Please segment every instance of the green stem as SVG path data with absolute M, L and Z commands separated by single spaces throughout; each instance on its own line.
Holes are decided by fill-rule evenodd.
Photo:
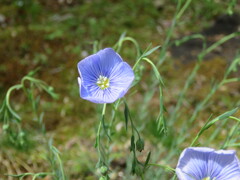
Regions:
M 132 71 L 134 71 L 140 61 L 141 61 L 142 57 L 141 57 L 139 58 L 138 58 L 132 69 L 134 70 Z
M 175 169 L 167 165 L 156 164 L 154 163 L 149 163 L 148 166 L 156 166 L 164 169 L 173 173 L 175 173 Z
M 48 175 L 53 175 L 53 173 L 48 173 L 40 172 L 42 173 L 38 173 L 33 176 L 32 180 L 34 180 L 40 176 L 42 176 L 45 175 L 43 176 Z
M 205 124 L 197 134 L 193 140 L 190 145 L 190 147 L 194 145 L 195 143 L 200 137 L 203 133 L 205 131 L 209 128 L 215 123 L 221 119 L 219 117 L 221 116 L 219 116 L 217 117 L 211 121 L 208 120 Z M 240 119 L 237 118 L 232 116 L 229 116 L 225 118 L 236 120 L 239 124 L 240 120 Z
M 229 116 L 229 118 L 237 121 L 238 122 L 240 122 L 240 119 L 233 116 Z
M 116 112 L 121 101 L 121 99 L 118 99 L 114 104 L 114 108 L 113 106 L 112 112 L 110 124 L 108 129 L 108 133 L 110 136 L 113 128 L 113 125 L 115 120 L 116 114 Z M 108 137 L 107 147 L 108 151 L 108 154 L 107 155 L 109 160 L 110 149 L 109 147 L 110 145 L 110 141 L 111 141 Z
M 223 83 L 224 84 L 234 82 L 240 81 L 240 78 L 231 78 L 229 79 L 225 79 Z
M 10 90 L 7 91 L 6 98 L 6 105 L 10 111 L 13 115 L 14 116 L 18 119 L 20 120 L 21 119 L 14 111 L 11 107 L 10 104 L 10 96 L 12 91 L 16 89 L 17 90 L 21 89 L 23 86 L 20 84 L 16 84 L 18 85 L 15 85 L 8 89 Z
M 103 124 L 103 122 L 102 122 L 105 115 L 106 107 L 106 103 L 104 103 L 103 106 L 101 117 L 101 119 L 99 123 L 96 140 L 96 146 L 98 150 L 99 156 L 100 161 L 103 161 L 104 158 L 102 157 L 101 148 L 101 128 Z
M 63 167 L 61 159 L 59 155 L 59 153 L 58 149 L 57 149 L 53 146 L 50 147 L 51 149 L 58 161 L 60 171 L 61 175 L 60 177 L 64 178 L 62 179 L 59 180 L 65 180 L 66 179 Z
M 103 104 L 102 116 L 106 115 L 105 114 L 106 108 L 106 103 Z
M 140 139 L 140 135 L 138 131 L 133 122 L 130 112 L 129 113 L 129 117 L 131 124 L 132 131 L 132 135 L 134 135 L 134 129 L 137 134 L 139 139 Z
M 178 13 L 176 17 L 176 19 L 180 19 L 182 15 L 187 8 L 191 2 L 193 0 L 187 0 L 183 7 L 181 9 Z
M 178 116 L 180 116 L 179 110 L 182 105 L 182 103 L 186 93 L 190 86 L 196 76 L 196 75 L 205 56 L 212 51 L 222 44 L 231 39 L 235 37 L 239 36 L 239 33 L 233 33 L 223 37 L 223 38 L 216 42 L 206 49 L 202 49 L 204 50 L 199 54 L 198 58 L 199 58 L 193 70 L 186 81 L 186 82 L 182 91 L 181 92 L 176 105 L 170 118 L 170 125 L 173 125 L 174 121 L 176 120 Z M 234 82 L 238 80 L 239 80 L 239 78 L 235 78 L 227 80 L 227 76 L 229 73 L 227 69 L 227 71 L 228 73 L 225 74 L 223 79 L 222 82 L 217 86 L 220 86 L 226 83 L 230 82 Z M 194 121 L 198 113 L 201 109 L 202 106 L 200 104 L 195 110 L 192 116 L 190 121 Z M 218 89 L 216 88 L 212 90 L 211 91 L 201 104 L 205 104 L 208 100 L 215 92 Z
M 121 99 L 118 99 L 116 102 L 112 112 L 112 115 L 110 124 L 110 128 L 109 129 L 111 130 L 113 126 L 114 121 L 116 116 L 116 112 L 120 103 Z M 111 134 L 110 131 L 109 134 Z
M 165 59 L 166 55 L 166 52 L 169 46 L 169 42 L 173 33 L 174 29 L 176 25 L 177 21 L 180 17 L 178 14 L 179 10 L 181 6 L 181 0 L 179 0 L 177 4 L 176 12 L 173 18 L 173 20 L 169 29 L 167 32 L 166 39 L 164 41 L 163 45 L 161 49 L 159 60 L 157 64 L 157 68 L 158 67 L 164 62 L 166 58 Z
M 224 142 L 220 149 L 224 149 L 228 147 L 228 145 L 232 139 L 234 135 L 238 132 L 239 128 L 238 129 L 240 122 L 239 120 L 238 123 L 234 126 L 233 126 L 228 134 L 228 136 L 226 137 Z
M 231 143 L 233 144 L 228 144 L 227 147 L 240 147 L 240 143 Z

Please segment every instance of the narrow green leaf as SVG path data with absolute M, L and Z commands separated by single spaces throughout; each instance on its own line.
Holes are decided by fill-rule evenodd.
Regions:
M 151 49 L 146 52 L 143 52 L 145 53 L 141 56 L 144 57 L 145 57 L 151 54 L 155 51 L 161 47 L 162 46 L 157 46 Z
M 136 172 L 136 165 L 137 165 L 135 157 L 134 158 L 132 164 L 131 174 L 132 172 L 133 176 Z
M 215 123 L 220 120 L 222 120 L 228 118 L 230 116 L 231 116 L 237 112 L 238 108 L 238 107 L 232 110 L 228 111 L 212 120 L 208 123 L 206 125 L 204 128 L 204 130 L 208 129 L 210 127 Z
M 145 170 L 148 165 L 151 155 L 151 151 L 150 151 L 147 156 L 146 160 L 144 164 L 144 168 Z
M 26 176 L 33 175 L 35 174 L 33 173 L 23 173 L 21 174 L 16 175 L 6 174 L 6 176 L 7 176 L 19 178 L 22 178 Z
M 119 39 L 120 40 L 124 39 L 126 35 L 126 31 L 124 31 L 121 35 Z
M 6 174 L 6 176 L 14 177 L 18 178 L 22 178 L 20 177 L 25 176 L 25 174 L 13 175 Z
M 186 36 L 181 39 L 175 41 L 175 45 L 178 46 L 182 45 L 181 44 L 186 42 L 192 39 L 202 39 L 205 44 L 205 37 L 201 34 L 194 34 L 192 35 Z
M 59 150 L 55 147 L 53 146 L 51 146 L 51 151 L 55 154 L 60 154 Z
M 98 139 L 97 137 L 95 140 L 95 142 L 94 147 L 97 148 L 99 146 Z
M 93 52 L 94 54 L 97 53 L 98 49 L 99 51 L 99 42 L 97 40 L 93 42 Z
M 126 130 L 127 132 L 128 125 L 129 111 L 128 107 L 126 103 L 127 102 L 124 102 L 125 106 L 124 110 L 125 124 Z
M 135 138 L 133 134 L 131 137 L 131 144 L 130 151 L 135 151 Z
M 231 116 L 237 112 L 238 108 L 238 107 L 230 111 L 228 111 L 218 117 L 219 120 L 225 119 L 229 117 L 230 116 Z
M 21 121 L 21 117 L 12 109 L 10 105 L 7 104 L 7 108 L 9 113 L 19 122 Z

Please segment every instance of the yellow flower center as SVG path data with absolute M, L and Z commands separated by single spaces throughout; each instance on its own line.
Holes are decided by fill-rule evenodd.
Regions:
M 110 83 L 109 85 L 109 79 L 107 77 L 100 75 L 98 79 L 97 80 L 96 84 L 103 90 L 109 87 Z
M 217 180 L 215 178 L 211 179 L 210 177 L 206 177 L 201 180 Z

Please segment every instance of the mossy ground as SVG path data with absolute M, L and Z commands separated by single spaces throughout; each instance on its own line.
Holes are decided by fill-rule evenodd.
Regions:
M 124 0 L 120 1 L 55 1 L 26 1 L 22 0 L 10 1 L 6 0 L 0 3 L 0 15 L 4 15 L 4 21 L 0 21 L 0 97 L 4 97 L 7 89 L 14 84 L 19 83 L 20 79 L 30 71 L 39 68 L 36 77 L 45 81 L 52 86 L 60 96 L 58 100 L 54 100 L 43 94 L 41 95 L 40 110 L 44 112 L 44 122 L 46 126 L 48 138 L 53 138 L 54 145 L 59 149 L 65 170 L 70 179 L 96 179 L 95 165 L 97 161 L 97 154 L 94 148 L 95 134 L 99 119 L 96 114 L 98 110 L 96 105 L 79 98 L 77 79 L 78 74 L 76 66 L 79 60 L 92 53 L 92 48 L 95 41 L 99 41 L 102 47 L 113 46 L 123 32 L 137 40 L 143 50 L 151 43 L 155 46 L 162 45 L 176 9 L 175 1 L 154 2 L 145 0 L 135 1 Z M 15 149 L 2 139 L 0 157 L 1 160 L 0 178 L 9 179 L 3 174 L 19 174 L 25 172 L 32 172 L 51 171 L 47 158 L 47 151 L 36 123 L 32 121 L 33 117 L 29 103 L 21 92 L 15 92 L 12 97 L 14 107 L 22 115 L 24 127 L 29 134 L 29 142 L 28 147 L 22 150 Z M 224 58 L 215 56 L 204 62 L 197 76 L 195 83 L 187 94 L 188 98 L 183 104 L 181 117 L 175 127 L 170 127 L 170 131 L 182 124 L 189 116 L 198 102 L 204 98 L 211 88 L 211 80 L 220 80 L 228 64 Z M 199 3 L 194 2 L 189 8 L 177 25 L 173 35 L 172 40 L 194 33 L 198 33 L 213 24 L 215 17 L 224 13 L 227 6 L 225 3 L 203 3 L 199 9 Z M 159 69 L 165 83 L 165 105 L 170 112 L 172 107 L 176 104 L 177 97 L 196 61 L 190 61 L 184 64 L 179 60 L 171 56 L 172 52 L 168 51 L 167 60 Z M 222 113 L 239 104 L 239 91 L 240 85 L 235 82 L 221 88 L 214 96 L 203 112 L 199 115 L 195 129 L 189 130 L 188 134 L 196 134 L 205 120 L 212 114 Z M 121 173 L 129 172 L 129 168 L 126 162 L 130 155 L 129 151 L 130 135 L 125 131 L 123 113 L 119 112 L 116 124 L 116 133 L 113 137 L 112 153 L 113 179 L 121 179 Z M 137 126 L 145 138 L 146 146 L 143 157 L 150 149 L 154 155 L 161 148 L 166 149 L 174 138 L 170 136 L 167 141 L 161 142 L 162 137 L 157 133 L 155 120 L 158 112 L 158 97 L 153 97 L 149 104 L 148 117 L 143 121 L 136 121 Z M 138 117 L 138 110 L 141 106 L 144 94 L 149 88 L 148 78 L 150 74 L 150 67 L 145 68 L 143 81 L 134 96 L 127 95 L 129 103 L 133 116 Z M 134 64 L 135 54 L 134 46 L 126 43 L 120 53 L 124 59 L 132 65 Z M 159 54 L 157 51 L 150 57 L 154 62 L 158 62 Z M 176 162 L 167 162 L 174 167 Z M 156 157 L 160 162 L 162 157 Z M 185 55 L 189 52 L 181 52 Z M 219 136 L 219 140 L 224 138 Z

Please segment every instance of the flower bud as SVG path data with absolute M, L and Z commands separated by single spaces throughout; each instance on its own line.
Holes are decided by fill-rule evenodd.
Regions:
M 4 124 L 3 126 L 3 130 L 7 130 L 9 128 L 9 124 Z
M 139 138 L 136 143 L 136 147 L 139 152 L 142 152 L 140 151 L 144 150 L 144 141 L 140 138 Z
M 100 169 L 101 174 L 106 175 L 108 170 L 108 167 L 104 166 L 103 165 Z
M 98 179 L 101 180 L 107 180 L 107 177 L 106 176 L 102 176 Z
M 137 176 L 141 176 L 143 174 L 143 170 L 140 164 L 137 163 L 136 167 L 135 168 L 135 173 Z

